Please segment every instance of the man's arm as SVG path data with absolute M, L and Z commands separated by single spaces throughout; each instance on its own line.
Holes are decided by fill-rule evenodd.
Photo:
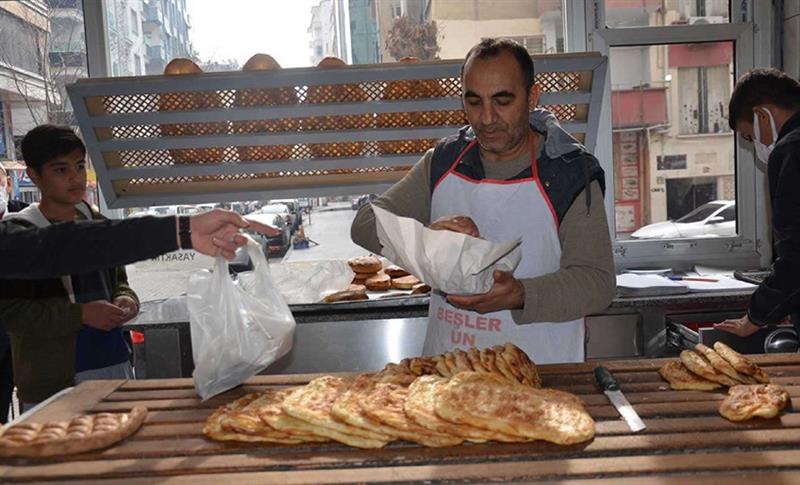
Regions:
M 431 199 L 430 182 L 430 169 L 433 150 L 429 150 L 411 169 L 403 178 L 371 203 L 400 216 L 413 218 L 426 225 L 429 223 Z M 382 247 L 378 239 L 374 213 L 369 203 L 360 208 L 351 226 L 351 239 L 357 244 L 373 253 L 380 254 Z
M 616 283 L 613 256 L 602 192 L 598 182 L 591 182 L 591 206 L 587 213 L 584 191 L 579 194 L 565 215 L 559 229 L 559 237 L 562 249 L 559 271 L 538 277 L 520 280 L 525 290 L 524 307 L 511 312 L 516 323 L 553 322 L 572 320 L 606 309 L 615 295 Z
M 790 149 L 782 160 L 776 191 L 777 206 L 772 208 L 777 257 L 772 267 L 772 272 L 759 286 L 752 296 L 748 316 L 753 323 L 759 326 L 777 323 L 788 314 L 800 299 L 800 192 L 797 187 L 800 182 L 800 154 Z M 800 149 L 800 142 L 795 142 L 790 148 Z
M 62 222 L 43 228 L 21 226 L 14 221 L 0 221 L 0 256 L 4 262 L 0 267 L 0 278 L 27 279 L 40 279 L 68 274 L 99 270 L 151 258 L 178 249 L 178 217 L 144 217 L 119 221 L 96 221 Z M 221 255 L 232 260 L 236 249 L 246 244 L 247 239 L 238 232 L 245 228 L 268 235 L 275 235 L 276 229 L 256 222 L 246 220 L 234 212 L 216 209 L 190 218 L 192 248 L 200 253 L 211 256 Z
M 117 221 L 112 220 L 68 222 L 54 224 L 45 228 L 24 227 L 11 221 L 0 222 L 0 253 L 4 262 L 0 267 L 0 277 L 10 279 L 40 279 L 67 274 L 89 272 L 151 258 L 178 249 L 175 217 L 142 217 Z

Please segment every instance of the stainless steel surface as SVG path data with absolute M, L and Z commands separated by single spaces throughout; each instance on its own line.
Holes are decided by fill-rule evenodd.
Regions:
M 586 359 L 635 357 L 643 355 L 641 323 L 641 318 L 639 314 L 623 314 L 621 315 L 609 315 L 591 316 L 586 318 L 587 333 L 586 338 Z
M 180 330 L 177 328 L 163 328 L 150 330 L 145 336 L 145 371 L 147 379 L 177 377 L 182 376 L 181 347 Z
M 428 318 L 398 319 L 350 321 L 298 324 L 296 329 L 294 345 L 290 353 L 269 367 L 264 373 L 269 374 L 330 372 L 360 372 L 378 370 L 389 362 L 398 362 L 404 358 L 421 355 L 428 322 Z
M 632 432 L 639 432 L 647 427 L 624 396 L 621 391 L 608 391 L 603 391 L 629 426 Z

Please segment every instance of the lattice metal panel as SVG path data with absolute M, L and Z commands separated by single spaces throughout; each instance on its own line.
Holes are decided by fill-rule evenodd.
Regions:
M 212 192 L 215 200 L 252 199 L 289 186 L 299 194 L 306 185 L 310 194 L 342 193 L 344 185 L 356 191 L 361 186 L 390 183 L 405 173 L 426 150 L 467 123 L 461 104 L 460 61 L 395 65 L 355 66 L 339 69 L 289 69 L 267 72 L 214 73 L 182 76 L 157 76 L 83 81 L 67 87 L 110 208 L 143 203 L 143 195 L 151 205 L 207 200 Z M 593 146 L 607 59 L 600 56 L 535 56 L 536 80 L 542 87 L 542 102 L 578 137 Z M 136 202 L 127 202 L 137 193 Z

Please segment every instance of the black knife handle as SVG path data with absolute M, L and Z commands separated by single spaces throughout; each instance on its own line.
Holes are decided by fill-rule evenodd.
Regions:
M 619 391 L 619 386 L 616 380 L 608 369 L 602 366 L 599 366 L 594 369 L 595 378 L 598 383 L 602 387 L 604 391 Z

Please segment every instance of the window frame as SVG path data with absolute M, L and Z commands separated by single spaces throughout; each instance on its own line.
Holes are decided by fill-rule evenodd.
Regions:
M 772 255 L 766 209 L 766 196 L 765 173 L 756 167 L 752 146 L 742 144 L 738 136 L 734 134 L 735 154 L 736 200 L 738 218 L 736 237 L 644 240 L 616 240 L 615 219 L 615 201 L 613 195 L 607 196 L 605 202 L 617 269 L 646 266 L 671 266 L 677 269 L 687 269 L 696 264 L 712 264 L 733 267 L 765 267 L 770 264 Z M 772 60 L 771 39 L 766 28 L 758 28 L 759 23 L 769 24 L 772 18 L 770 2 L 756 2 L 752 0 L 730 2 L 729 23 L 697 25 L 622 27 L 608 28 L 605 22 L 605 0 L 585 0 L 579 8 L 572 9 L 575 16 L 583 13 L 585 21 L 585 48 L 609 56 L 610 48 L 615 47 L 733 41 L 734 45 L 734 79 L 753 67 L 770 65 Z M 596 154 L 606 172 L 607 194 L 614 194 L 612 131 L 610 102 L 611 87 L 610 74 L 607 80 Z M 579 43 L 574 36 L 569 36 L 573 42 Z

